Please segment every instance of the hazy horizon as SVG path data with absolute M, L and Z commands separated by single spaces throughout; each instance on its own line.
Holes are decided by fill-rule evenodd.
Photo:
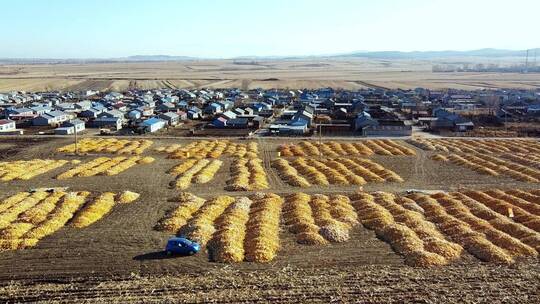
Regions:
M 25 0 L 15 2 L 0 0 L 2 7 L 6 13 L 0 21 L 0 28 L 9 29 L 0 35 L 7 44 L 0 51 L 0 58 L 35 59 L 104 59 L 154 55 L 181 56 L 214 59 L 245 57 L 321 56 L 362 51 L 464 51 L 490 48 L 512 50 L 532 49 L 540 46 L 540 38 L 530 31 L 537 27 L 535 14 L 540 8 L 540 3 L 531 0 L 501 1 L 432 1 L 422 0 L 400 1 L 385 0 L 374 3 L 361 3 L 355 0 L 317 1 L 298 0 L 294 1 L 276 0 L 271 2 L 239 0 L 235 1 L 200 0 L 196 3 L 168 0 L 150 1 L 81 1 L 53 0 L 49 1 Z

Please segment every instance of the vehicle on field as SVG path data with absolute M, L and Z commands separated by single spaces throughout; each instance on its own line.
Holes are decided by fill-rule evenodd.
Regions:
M 200 251 L 200 245 L 197 243 L 185 238 L 181 237 L 173 237 L 168 240 L 165 251 L 167 255 L 177 254 L 180 255 L 193 255 Z

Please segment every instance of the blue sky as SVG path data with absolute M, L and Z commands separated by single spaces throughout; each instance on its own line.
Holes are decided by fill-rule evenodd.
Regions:
M 103 58 L 158 54 L 209 57 L 309 55 L 340 53 L 361 50 L 379 51 L 384 50 L 468 50 L 482 48 L 526 49 L 540 46 L 539 24 L 537 15 L 540 10 L 540 0 L 455 0 L 451 1 L 431 0 L 232 0 L 59 0 L 0 0 L 0 42 L 0 58 Z

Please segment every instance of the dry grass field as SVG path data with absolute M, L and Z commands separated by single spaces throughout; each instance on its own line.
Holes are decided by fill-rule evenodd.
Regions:
M 453 162 L 433 159 L 449 142 L 431 142 L 435 150 L 400 140 L 370 142 L 363 140 L 326 142 L 321 153 L 304 157 L 304 165 L 298 165 L 296 153 L 309 153 L 313 147 L 304 141 L 275 139 L 212 141 L 192 139 L 163 139 L 152 137 L 152 143 L 136 157 L 155 159 L 112 175 L 83 174 L 94 169 L 82 166 L 98 158 L 131 157 L 117 151 L 130 145 L 125 142 L 87 141 L 88 151 L 78 156 L 71 154 L 69 138 L 50 138 L 33 141 L 3 137 L 0 146 L 4 164 L 38 159 L 65 160 L 65 164 L 29 178 L 0 181 L 0 201 L 35 188 L 66 187 L 65 192 L 85 193 L 93 197 L 71 211 L 73 218 L 34 245 L 3 249 L 0 253 L 0 302 L 62 302 L 68 294 L 71 300 L 103 302 L 233 302 L 387 302 L 475 302 L 535 303 L 540 301 L 540 264 L 537 256 L 540 249 L 539 183 L 505 174 L 490 175 Z M 48 220 L 62 204 L 62 200 L 48 202 L 23 199 L 21 203 L 0 203 L 0 224 L 25 227 L 25 217 L 38 211 L 38 206 L 46 206 L 51 213 L 37 213 Z M 175 232 L 186 234 L 206 245 L 199 254 L 187 257 L 168 257 L 162 251 L 166 241 Z M 309 168 L 299 173 L 312 182 L 322 171 L 329 184 L 310 183 L 301 188 L 287 182 L 273 163 L 281 158 L 301 169 Z M 538 144 L 504 142 L 498 149 L 494 140 L 481 145 L 468 142 L 472 149 L 488 149 L 496 155 L 505 154 L 507 149 L 536 149 Z M 139 193 L 138 199 L 128 204 L 114 203 L 111 197 L 127 190 Z M 2 228 L 0 235 L 4 242 L 9 235 L 25 241 L 25 232 Z M 76 169 L 77 177 L 58 179 L 60 174 Z M 189 182 L 178 189 L 178 179 L 188 175 Z M 323 154 L 331 147 L 340 156 Z M 408 189 L 420 189 L 423 193 L 407 194 Z M 284 149 L 290 149 L 292 154 L 277 156 Z M 99 215 L 92 217 L 82 213 L 91 211 Z M 91 225 L 80 224 L 84 217 Z
M 0 92 L 12 90 L 38 91 L 51 90 L 108 90 L 121 91 L 130 88 L 150 89 L 155 88 L 240 88 L 244 89 L 259 88 L 288 88 L 295 89 L 328 87 L 348 89 L 375 88 L 399 88 L 408 89 L 422 87 L 433 89 L 454 88 L 467 90 L 497 88 L 514 88 L 535 89 L 540 87 L 540 74 L 494 73 L 432 73 L 432 62 L 420 60 L 384 60 L 353 58 L 330 59 L 266 60 L 255 62 L 237 62 L 230 60 L 207 60 L 172 62 L 110 63 L 12 65 L 0 65 Z M 435 63 L 456 61 L 466 62 L 472 59 L 454 59 L 441 60 Z M 505 64 L 504 58 L 496 62 Z M 477 59 L 483 62 L 491 62 L 486 59 Z M 506 64 L 516 64 L 513 60 Z

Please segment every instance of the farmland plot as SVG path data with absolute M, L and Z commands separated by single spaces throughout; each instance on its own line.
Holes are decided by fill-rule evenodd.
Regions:
M 176 159 L 182 159 L 195 158 L 200 159 L 207 158 L 211 158 L 215 159 L 224 156 L 243 158 L 256 158 L 258 154 L 258 147 L 256 142 L 251 142 L 247 144 L 236 143 L 228 140 L 216 140 L 212 141 L 208 140 L 203 140 L 199 141 L 195 141 L 183 146 L 179 144 L 175 144 L 156 148 L 156 151 L 160 152 L 167 153 L 169 158 Z
M 121 193 L 91 193 L 86 191 L 76 192 L 66 192 L 60 188 L 54 191 L 38 190 L 32 193 L 26 192 L 20 192 L 7 198 L 0 202 L 0 250 L 10 250 L 30 248 L 36 246 L 41 239 L 54 233 L 66 225 L 81 228 L 89 226 L 108 214 L 117 203 L 130 203 L 138 199 L 139 194 L 128 191 Z
M 66 160 L 33 159 L 35 160 L 23 161 L 0 162 L 0 181 L 25 180 L 29 180 L 39 175 L 46 173 L 50 171 L 62 167 L 70 162 Z
M 275 257 L 279 248 L 279 230 L 280 222 L 284 226 L 283 230 L 293 234 L 298 245 L 321 246 L 345 242 L 351 240 L 351 231 L 362 226 L 373 231 L 380 240 L 388 243 L 397 254 L 402 255 L 407 265 L 422 267 L 448 265 L 462 258 L 465 253 L 482 261 L 492 263 L 512 264 L 519 258 L 536 258 L 540 250 L 540 199 L 539 191 L 512 190 L 504 191 L 496 189 L 486 191 L 467 191 L 446 193 L 397 195 L 385 192 L 359 192 L 349 195 L 334 195 L 295 193 L 281 197 L 274 194 L 256 194 L 250 197 L 219 196 L 206 200 L 187 193 L 180 195 L 178 207 L 172 210 L 156 225 L 156 229 L 184 235 L 197 241 L 207 247 L 210 260 L 219 262 L 270 261 Z
M 67 153 L 74 153 L 76 149 L 81 153 L 100 153 L 123 154 L 131 154 L 140 155 L 154 143 L 149 140 L 127 140 L 111 138 L 103 139 L 90 139 L 86 138 L 79 141 L 76 148 L 75 144 L 71 144 L 57 149 L 58 152 Z
M 312 185 L 326 186 L 331 185 L 356 185 L 360 186 L 370 182 L 403 182 L 403 180 L 399 175 L 375 162 L 367 159 L 357 158 L 348 158 L 320 159 L 299 157 L 291 161 L 281 158 L 273 161 L 272 166 L 276 169 L 283 180 L 292 186 L 301 187 L 308 187 Z
M 269 262 L 274 259 L 280 247 L 279 230 L 280 218 L 283 199 L 275 194 L 266 194 L 260 193 L 247 197 L 218 196 L 208 200 L 203 199 L 184 192 L 179 199 L 179 205 L 176 209 L 172 210 L 156 225 L 156 229 L 175 233 L 186 236 L 198 242 L 203 246 L 207 247 L 210 260 L 218 262 L 240 262 L 244 261 L 259 262 Z
M 134 157 L 117 157 L 113 158 L 105 157 L 100 157 L 86 163 L 81 164 L 78 166 L 58 175 L 56 178 L 60 180 L 76 177 L 86 177 L 100 175 L 111 176 L 116 175 L 130 168 L 139 164 L 148 164 L 154 162 L 154 158 L 148 157 L 132 156 Z
M 299 157 L 312 156 L 321 156 L 335 158 L 342 156 L 370 156 L 374 154 L 383 155 L 404 156 L 412 156 L 416 154 L 414 150 L 409 148 L 395 140 L 388 140 L 368 140 L 356 141 L 352 143 L 344 142 L 337 142 L 333 141 L 320 143 L 309 141 L 302 141 L 297 144 L 284 144 L 279 147 L 278 151 L 282 157 L 301 156 Z
M 427 151 L 431 151 L 459 153 L 473 153 L 488 154 L 511 153 L 529 153 L 540 154 L 540 142 L 535 140 L 521 139 L 424 139 L 416 138 L 408 141 L 409 143 Z

